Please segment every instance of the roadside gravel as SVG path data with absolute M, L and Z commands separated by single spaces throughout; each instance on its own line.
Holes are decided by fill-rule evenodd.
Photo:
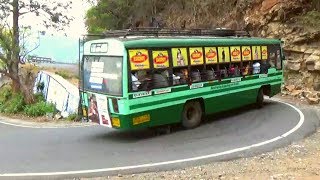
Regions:
M 223 162 L 212 162 L 211 164 L 200 166 L 171 171 L 149 173 L 128 175 L 121 175 L 110 177 L 91 178 L 90 180 L 99 180 L 108 179 L 121 180 L 125 179 L 136 180 L 152 180 L 173 179 L 177 180 L 184 179 L 209 180 L 213 179 L 224 180 L 239 180 L 237 179 L 254 180 L 263 179 L 270 180 L 281 179 L 285 180 L 290 179 L 305 179 L 307 180 L 320 179 L 320 129 L 316 133 L 305 139 L 290 145 L 288 147 L 277 149 L 271 152 L 248 158 L 239 159 Z M 309 106 L 306 102 L 286 97 L 277 96 L 276 99 L 291 103 L 303 108 L 316 108 L 320 110 L 320 106 Z

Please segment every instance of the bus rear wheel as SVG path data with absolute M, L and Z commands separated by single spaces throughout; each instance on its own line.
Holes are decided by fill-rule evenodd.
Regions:
M 182 114 L 182 126 L 187 129 L 191 129 L 197 127 L 201 122 L 203 114 L 203 109 L 202 111 L 201 103 L 198 101 L 190 101 L 185 104 Z
M 256 105 L 258 108 L 262 108 L 263 106 L 264 101 L 264 97 L 263 88 L 260 88 L 258 92 L 256 101 Z

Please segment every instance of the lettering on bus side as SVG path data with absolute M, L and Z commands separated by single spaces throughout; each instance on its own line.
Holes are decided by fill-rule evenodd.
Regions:
M 133 98 L 138 98 L 150 96 L 152 95 L 152 92 L 150 91 L 148 92 L 140 92 L 133 94 Z
M 232 78 L 231 80 L 231 83 L 240 82 L 242 81 L 242 78 L 240 77 L 236 78 Z
M 171 88 L 167 88 L 165 89 L 155 90 L 154 93 L 156 95 L 170 93 L 172 92 L 172 89 Z
M 233 83 L 226 84 L 220 85 L 218 85 L 211 87 L 211 90 L 215 90 L 227 88 L 234 86 L 239 85 L 239 82 L 235 82 Z
M 202 83 L 200 84 L 192 84 L 190 87 L 190 89 L 194 89 L 203 88 L 204 86 L 204 84 Z
M 259 78 L 267 78 L 268 76 L 268 74 L 261 74 L 260 73 Z

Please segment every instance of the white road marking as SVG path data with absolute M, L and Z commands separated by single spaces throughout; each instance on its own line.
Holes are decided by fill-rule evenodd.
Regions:
M 109 168 L 100 169 L 86 170 L 76 171 L 56 172 L 34 173 L 20 173 L 4 174 L 0 174 L 0 177 L 22 177 L 49 176 L 70 175 L 85 174 L 92 173 L 107 172 L 123 170 L 127 170 L 141 168 L 147 168 L 165 165 L 195 161 L 209 158 L 221 156 L 230 154 L 247 150 L 269 144 L 284 138 L 290 135 L 296 131 L 303 125 L 305 118 L 303 113 L 299 109 L 292 105 L 278 100 L 276 100 L 276 101 L 289 106 L 299 113 L 300 118 L 299 122 L 294 128 L 287 132 L 281 135 L 269 140 L 254 144 L 247 146 L 234 149 L 218 153 L 211 154 L 202 156 L 177 160 L 154 163 L 144 164 L 140 165 L 128 166 Z
M 35 126 L 29 125 L 17 124 L 4 121 L 0 119 L 0 124 L 4 124 L 5 125 L 17 127 L 24 128 L 42 129 L 53 129 L 66 128 L 70 128 L 85 127 L 94 126 L 90 124 L 86 125 L 79 125 L 63 126 L 50 126 L 42 125 L 44 126 L 34 125 Z

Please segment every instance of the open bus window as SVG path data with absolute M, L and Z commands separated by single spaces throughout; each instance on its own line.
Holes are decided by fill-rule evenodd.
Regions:
M 188 76 L 189 78 L 188 69 L 186 68 L 175 68 L 173 71 L 173 85 L 178 85 L 187 84 L 188 82 Z
M 200 70 L 196 68 L 193 68 L 191 72 L 191 76 L 192 82 L 200 82 L 202 78 L 201 77 L 202 75 Z
M 220 73 L 219 72 L 220 75 L 221 80 L 223 78 L 228 78 L 229 76 L 229 65 L 227 65 L 223 64 L 225 65 L 220 65 L 220 69 L 219 67 Z
M 273 53 L 270 53 L 269 57 L 270 55 L 270 58 L 269 63 L 272 68 L 275 68 L 276 62 L 276 54 L 272 52 Z
M 251 67 L 250 62 L 246 62 L 248 63 L 244 63 L 243 66 L 242 71 L 242 75 L 245 76 L 252 74 L 251 73 L 252 68 Z
M 255 63 L 254 62 L 252 66 L 253 70 L 253 74 L 260 74 L 260 62 L 256 62 Z
M 206 80 L 210 81 L 215 80 L 218 73 L 217 70 L 217 65 L 210 65 L 212 66 L 207 66 L 205 76 L 206 74 Z
M 276 68 L 278 69 L 282 69 L 282 65 L 281 52 L 280 50 L 277 50 L 276 55 L 276 63 L 277 61 L 276 65 L 277 63 Z
M 144 70 L 141 70 L 134 72 L 131 74 L 131 78 L 132 90 L 135 91 L 145 91 L 150 89 L 151 87 L 151 79 L 152 81 L 151 73 L 148 71 Z
M 157 69 L 159 70 L 155 70 L 153 75 L 152 78 L 152 82 L 153 86 L 152 87 L 156 89 L 157 88 L 161 88 L 168 87 L 169 85 L 169 74 L 168 70 L 163 70 Z
M 271 66 L 269 62 L 270 61 L 263 60 L 261 61 L 260 70 L 261 74 L 267 74 L 268 72 L 268 70 Z
M 236 77 L 241 76 L 240 68 L 240 64 L 236 63 L 235 64 L 231 64 L 230 68 L 229 69 L 229 77 Z

